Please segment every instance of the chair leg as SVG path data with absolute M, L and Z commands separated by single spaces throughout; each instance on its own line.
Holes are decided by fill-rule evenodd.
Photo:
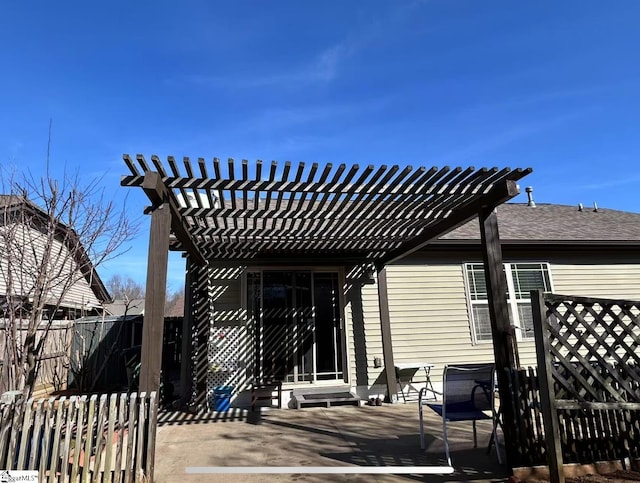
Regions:
M 421 449 L 424 450 L 425 448 L 424 424 L 423 413 L 422 394 L 421 392 L 419 400 L 419 413 L 420 435 L 420 439 Z
M 473 432 L 474 444 L 474 448 L 477 448 L 477 435 L 476 420 L 473 420 Z
M 445 452 L 448 466 L 452 466 L 452 465 L 449 446 L 448 442 L 448 438 L 447 427 L 446 418 L 443 418 L 443 432 L 445 448 Z
M 493 429 L 491 437 L 491 439 L 495 447 L 497 457 L 499 464 L 502 464 L 502 460 L 497 437 L 497 428 L 498 424 L 496 420 L 493 425 Z M 489 450 L 491 446 L 491 440 L 490 443 Z

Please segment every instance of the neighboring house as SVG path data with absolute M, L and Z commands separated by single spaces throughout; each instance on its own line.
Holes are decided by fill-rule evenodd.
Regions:
M 528 299 L 531 288 L 575 295 L 640 299 L 640 215 L 604 209 L 580 209 L 576 206 L 502 204 L 517 194 L 516 182 L 530 170 L 377 168 L 298 166 L 272 164 L 267 177 L 259 162 L 255 168 L 243 161 L 241 175 L 230 159 L 227 176 L 216 159 L 209 178 L 204 160 L 197 161 L 201 176 L 194 176 L 195 167 L 185 158 L 186 178 L 170 157 L 170 171 L 154 156 L 154 172 L 141 155 L 136 162 L 125 156 L 131 175 L 123 177 L 122 185 L 142 187 L 152 202 L 151 247 L 162 246 L 162 234 L 171 219 L 171 248 L 187 252 L 186 332 L 183 341 L 183 362 L 182 379 L 192 387 L 198 405 L 218 386 L 233 386 L 237 403 L 247 402 L 246 390 L 253 381 L 283 380 L 285 403 L 291 389 L 318 386 L 353 388 L 363 398 L 396 391 L 394 364 L 421 361 L 434 363 L 431 373 L 437 389 L 444 364 L 493 360 L 488 306 L 501 298 L 487 299 L 484 273 L 497 273 L 500 248 L 507 281 L 505 289 L 522 365 L 535 364 Z M 162 277 L 163 253 L 153 249 L 149 268 Z M 175 200 L 185 190 L 199 192 L 188 207 Z M 219 197 L 220 204 L 201 203 L 202 195 Z M 499 331 L 511 330 L 505 320 L 494 321 Z M 483 271 L 483 256 L 489 260 L 489 271 Z M 480 240 L 480 225 L 486 236 Z
M 0 195 L 0 358 L 5 358 L 5 336 L 11 332 L 11 313 L 17 323 L 21 318 L 23 325 L 15 324 L 17 332 L 24 339 L 26 332 L 26 320 L 31 312 L 37 278 L 43 271 L 39 268 L 45 263 L 49 263 L 49 290 L 44 295 L 46 301 L 42 317 L 43 321 L 51 321 L 50 327 L 40 326 L 36 336 L 36 342 L 44 333 L 48 334 L 40 359 L 41 364 L 34 393 L 63 388 L 65 384 L 68 367 L 67 355 L 70 347 L 72 325 L 76 318 L 103 314 L 103 304 L 110 299 L 109 295 L 83 247 L 78 245 L 78 239 L 70 229 L 59 223 L 55 227 L 53 247 L 48 257 L 43 256 L 48 232 L 47 214 L 36 205 L 25 198 L 12 195 Z M 0 383 L 0 391 L 4 390 L 7 376 L 3 370 L 3 379 Z
M 37 266 L 41 261 L 46 233 L 46 214 L 38 206 L 23 198 L 12 195 L 0 195 L 0 298 L 6 303 L 7 286 L 12 283 L 14 296 L 20 297 L 23 309 L 28 311 L 38 270 Z M 82 247 L 70 248 L 66 242 L 74 236 L 68 236 L 69 229 L 60 223 L 56 228 L 57 232 L 50 262 L 52 266 L 51 274 L 56 274 L 50 292 L 46 295 L 50 302 L 44 316 L 56 320 L 72 320 L 78 317 L 101 314 L 103 304 L 109 301 L 110 297 L 106 288 Z M 78 275 L 69 275 L 76 270 L 75 266 L 80 268 Z M 12 272 L 7 268 L 13 266 Z

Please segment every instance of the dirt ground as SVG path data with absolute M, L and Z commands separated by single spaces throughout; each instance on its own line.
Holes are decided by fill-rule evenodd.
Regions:
M 619 470 L 614 472 L 606 474 L 600 474 L 588 475 L 570 478 L 565 479 L 566 483 L 627 483 L 631 481 L 640 481 L 640 472 L 634 471 L 627 471 Z M 548 483 L 548 480 L 530 479 L 524 480 L 512 479 L 509 483 L 516 483 L 520 481 L 523 483 Z

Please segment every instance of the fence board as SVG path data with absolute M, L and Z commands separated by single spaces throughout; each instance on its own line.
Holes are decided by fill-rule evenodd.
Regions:
M 53 426 L 54 431 L 53 438 L 50 463 L 45 470 L 45 477 L 48 472 L 48 482 L 55 482 L 57 479 L 57 472 L 59 461 L 59 457 L 60 441 L 62 433 L 62 426 L 63 416 L 66 410 L 66 397 L 61 397 L 58 401 L 52 400 L 52 407 L 55 403 L 57 406 L 55 413 L 55 422 Z
M 136 418 L 137 394 L 133 393 L 131 396 L 129 403 L 128 437 L 127 444 L 127 450 L 125 462 L 126 466 L 125 471 L 125 481 L 127 482 L 132 481 L 132 475 L 134 454 L 133 450 L 136 436 L 136 432 L 134 429 L 136 426 Z M 135 472 L 133 476 L 135 477 Z
M 149 406 L 148 429 L 149 434 L 147 448 L 147 452 L 145 457 L 146 461 L 146 473 L 151 481 L 153 481 L 155 464 L 155 446 L 157 423 L 158 405 L 156 399 L 157 395 L 154 391 L 150 396 L 149 401 Z
M 68 402 L 64 430 L 64 441 L 62 447 L 60 469 L 61 476 L 68 474 L 69 468 L 70 450 L 74 424 L 74 418 L 76 415 L 78 396 L 72 396 Z
M 18 455 L 17 456 L 18 446 L 18 435 L 22 427 L 25 411 L 19 410 L 19 409 L 23 404 L 23 400 L 21 399 L 9 405 L 11 413 L 10 417 L 11 421 L 11 432 L 9 436 L 9 446 L 6 460 L 4 462 L 5 466 L 2 468 L 11 469 L 15 469 Z
M 136 430 L 136 452 L 134 477 L 134 481 L 138 482 L 143 480 L 142 476 L 143 474 L 143 459 L 145 438 L 143 437 L 143 433 L 145 430 L 144 426 L 145 404 L 145 399 L 146 393 L 144 392 L 140 392 L 139 407 L 138 424 Z
M 97 419 L 97 424 L 95 440 L 95 448 L 92 452 L 96 454 L 92 465 L 90 465 L 90 470 L 92 473 L 92 481 L 96 481 L 101 471 L 102 459 L 103 452 L 105 449 L 105 432 L 104 428 L 107 405 L 107 395 L 101 395 L 98 402 Z
M 83 396 L 77 401 L 78 407 L 75 429 L 76 432 L 75 437 L 75 442 L 70 481 L 71 483 L 75 483 L 79 473 L 80 473 L 80 462 L 82 443 L 82 438 L 85 431 L 85 411 L 87 407 L 87 396 Z
M 37 404 L 32 432 L 32 438 L 30 447 L 28 464 L 26 469 L 32 470 L 36 470 L 38 469 L 36 465 L 38 456 L 40 452 L 39 450 L 40 446 L 40 438 L 42 431 L 42 426 L 43 410 L 44 400 L 39 400 Z
M 39 467 L 39 473 L 42 477 L 46 477 L 45 473 L 48 460 L 48 456 L 51 444 L 51 438 L 53 426 L 51 418 L 53 407 L 53 399 L 49 399 L 47 400 L 43 400 L 44 406 L 44 413 L 43 418 L 44 426 L 40 446 L 42 453 L 39 459 L 40 462 Z
M 103 483 L 112 483 L 112 465 L 113 449 L 115 425 L 118 414 L 117 409 L 117 394 L 112 394 L 109 400 L 108 420 L 108 424 L 106 436 L 106 451 L 104 467 L 104 472 Z
M 116 450 L 115 469 L 114 479 L 115 483 L 120 483 L 123 476 L 122 457 L 125 434 L 128 430 L 126 426 L 126 417 L 128 405 L 127 404 L 128 400 L 126 394 L 120 394 L 120 399 L 118 415 L 118 434 Z

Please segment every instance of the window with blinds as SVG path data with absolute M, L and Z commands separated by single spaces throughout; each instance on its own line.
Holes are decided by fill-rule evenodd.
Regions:
M 504 263 L 504 271 L 507 282 L 507 290 L 505 294 L 509 307 L 510 322 L 516 329 L 516 335 L 519 340 L 534 338 L 530 296 L 530 290 L 541 289 L 546 292 L 551 292 L 552 288 L 548 263 Z M 492 340 L 487 290 L 483 263 L 466 263 L 465 270 L 472 332 L 475 342 L 488 342 Z

